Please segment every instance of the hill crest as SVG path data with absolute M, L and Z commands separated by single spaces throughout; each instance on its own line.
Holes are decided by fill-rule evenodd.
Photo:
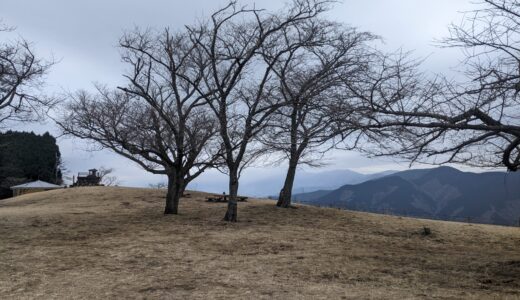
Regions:
M 181 199 L 179 215 L 161 215 L 165 191 L 130 188 L 96 187 L 67 189 L 31 194 L 0 202 L 0 255 L 0 294 L 7 298 L 193 298 L 197 299 L 249 297 L 263 299 L 293 299 L 340 298 L 347 295 L 353 299 L 366 298 L 400 299 L 405 298 L 514 298 L 520 296 L 520 232 L 517 228 L 425 220 L 321 208 L 301 205 L 296 209 L 278 209 L 272 201 L 254 199 L 239 205 L 239 223 L 233 224 L 221 221 L 226 204 L 205 202 L 205 193 L 191 192 L 191 198 Z M 422 227 L 429 227 L 433 233 L 428 236 L 421 236 Z

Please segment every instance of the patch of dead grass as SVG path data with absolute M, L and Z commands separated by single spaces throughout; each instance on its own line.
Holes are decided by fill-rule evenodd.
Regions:
M 520 298 L 520 228 L 422 220 L 302 206 L 297 209 L 280 209 L 268 200 L 254 200 L 239 204 L 239 223 L 231 224 L 220 221 L 225 211 L 225 204 L 204 202 L 204 193 L 191 192 L 191 198 L 183 199 L 178 216 L 161 215 L 164 198 L 163 191 L 143 189 L 97 187 L 68 189 L 28 195 L 0 202 L 0 298 L 169 298 L 222 299 L 227 298 L 272 299 L 351 299 L 370 298 L 399 299 L 414 298 L 445 299 Z M 423 237 L 419 232 L 425 226 L 432 228 L 433 235 Z

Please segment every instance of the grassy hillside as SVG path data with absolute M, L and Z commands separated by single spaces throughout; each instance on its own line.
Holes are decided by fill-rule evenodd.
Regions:
M 297 209 L 278 209 L 269 201 L 255 200 L 239 204 L 239 223 L 229 224 L 221 221 L 226 205 L 204 202 L 204 194 L 196 193 L 189 199 L 182 199 L 179 216 L 162 216 L 164 192 L 156 190 L 98 187 L 69 189 L 23 196 L 0 202 L 0 298 L 196 298 L 289 299 L 432 298 L 447 299 L 520 298 L 520 228 L 479 225 L 413 219 L 302 206 Z M 423 226 L 429 226 L 434 233 L 425 238 L 418 233 Z

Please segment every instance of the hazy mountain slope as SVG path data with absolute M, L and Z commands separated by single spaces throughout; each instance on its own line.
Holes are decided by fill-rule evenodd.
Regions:
M 467 220 L 475 222 L 510 225 L 518 224 L 520 216 L 520 173 L 489 172 L 481 173 L 462 172 L 450 167 L 441 167 L 433 169 L 409 170 L 356 185 L 347 185 L 329 193 L 315 196 L 309 195 L 299 195 L 299 201 L 317 205 L 323 205 L 376 212 L 386 212 L 404 215 L 422 216 L 450 220 Z
M 349 170 L 336 170 L 312 172 L 299 170 L 296 174 L 293 190 L 295 193 L 302 192 L 310 192 L 318 190 L 332 190 L 348 183 L 358 183 L 363 181 L 365 175 Z M 283 185 L 286 173 L 280 173 L 270 177 L 258 180 L 259 179 L 243 182 L 240 187 L 241 193 L 259 196 L 277 195 Z
M 340 188 L 320 197 L 315 201 L 321 205 L 332 206 L 338 206 L 356 210 L 367 211 L 396 212 L 406 212 L 410 214 L 419 216 L 423 215 L 427 215 L 435 209 L 435 201 L 428 195 L 419 189 L 413 184 L 397 176 L 390 176 L 355 185 L 347 185 Z
M 331 193 L 331 190 L 320 190 L 316 191 L 307 193 L 302 193 L 293 195 L 293 200 L 295 200 L 301 202 L 311 201 L 312 200 L 317 199 L 330 193 Z
M 387 176 L 396 172 L 397 171 L 387 171 L 369 174 L 363 174 L 348 170 L 332 170 L 334 171 L 315 172 L 305 172 L 297 173 L 295 183 L 293 189 L 293 194 L 296 195 L 319 191 L 321 192 L 314 194 L 316 195 L 322 195 L 329 191 L 331 191 L 347 184 L 359 184 L 371 180 Z M 279 189 L 275 191 L 275 193 L 271 195 L 278 195 Z M 273 185 L 280 185 L 280 189 L 282 184 L 278 183 Z M 280 181 L 283 183 L 284 178 Z M 306 196 L 302 197 L 306 199 Z
M 377 172 L 379 173 L 366 174 L 363 181 L 361 182 L 352 182 L 348 184 L 356 184 L 361 183 L 367 181 L 376 179 L 391 175 L 399 172 L 400 171 L 390 170 L 386 170 L 388 171 Z
M 393 171 L 371 174 L 362 174 L 346 169 L 342 170 L 316 171 L 311 172 L 303 170 L 297 171 L 293 191 L 294 194 L 311 192 L 319 190 L 333 190 L 347 184 L 357 184 L 369 180 L 382 177 L 387 175 Z M 239 193 L 244 195 L 265 197 L 269 196 L 273 196 L 277 197 L 284 182 L 286 174 L 283 169 L 278 169 L 261 176 L 251 177 L 245 176 L 241 179 L 239 187 Z M 227 192 L 227 181 L 225 176 L 215 178 L 203 178 L 195 181 L 188 188 L 209 192 L 218 193 Z

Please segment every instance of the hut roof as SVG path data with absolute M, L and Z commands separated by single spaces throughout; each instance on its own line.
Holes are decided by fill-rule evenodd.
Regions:
M 12 190 L 19 189 L 58 189 L 63 187 L 58 185 L 57 185 L 46 182 L 44 181 L 39 180 L 15 186 L 10 187 Z

